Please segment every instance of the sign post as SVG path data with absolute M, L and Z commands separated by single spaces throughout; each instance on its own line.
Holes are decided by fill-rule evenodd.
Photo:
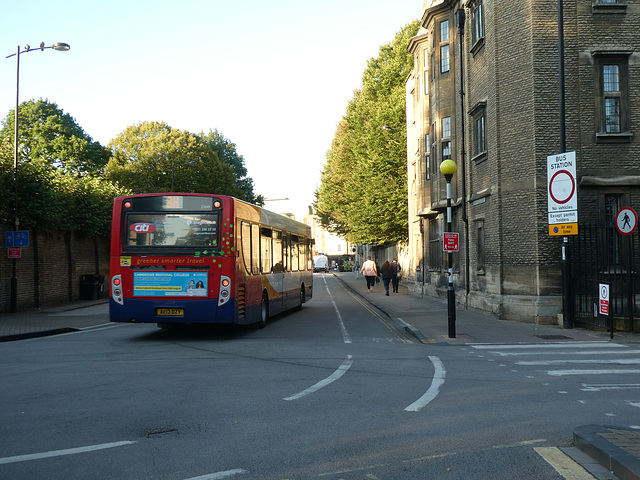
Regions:
M 575 152 L 567 152 L 556 155 L 547 156 L 547 183 L 548 205 L 548 226 L 549 236 L 563 236 L 561 248 L 562 285 L 563 295 L 562 293 L 563 328 L 573 328 L 570 268 L 570 256 L 568 235 L 578 235 L 577 193 L 576 170 L 576 157 Z
M 610 334 L 610 339 L 613 339 L 614 334 L 613 331 L 614 327 L 613 322 L 613 317 L 609 315 L 610 311 L 610 287 L 608 284 L 604 284 L 600 283 L 599 286 L 599 305 L 598 310 L 600 315 L 609 316 L 608 322 Z

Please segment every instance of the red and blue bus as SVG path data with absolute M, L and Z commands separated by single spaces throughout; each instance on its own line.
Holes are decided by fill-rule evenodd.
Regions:
M 150 322 L 162 327 L 174 324 L 255 324 L 263 328 L 269 317 L 289 309 L 301 309 L 303 304 L 312 298 L 313 260 L 310 228 L 302 223 L 229 196 L 204 194 L 174 193 L 132 195 L 115 198 L 113 208 L 110 267 L 110 320 L 114 322 Z

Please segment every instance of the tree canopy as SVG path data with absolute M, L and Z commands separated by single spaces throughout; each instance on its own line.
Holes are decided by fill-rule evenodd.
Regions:
M 18 171 L 17 182 L 14 181 L 14 111 L 10 112 L 2 122 L 0 135 L 0 219 L 7 223 L 14 224 L 16 203 L 19 228 L 45 232 L 60 230 L 74 230 L 85 234 L 109 235 L 113 198 L 125 194 L 173 191 L 227 194 L 245 200 L 259 202 L 263 198 L 253 193 L 253 180 L 247 176 L 243 157 L 237 154 L 235 145 L 216 130 L 206 134 L 197 135 L 175 129 L 161 122 L 146 122 L 128 127 L 105 148 L 86 134 L 71 116 L 47 100 L 29 101 L 21 103 L 19 111 Z
M 72 116 L 62 110 L 54 103 L 41 99 L 23 102 L 19 108 L 18 123 L 19 143 L 18 160 L 20 164 L 36 159 L 47 163 L 52 167 L 74 175 L 80 176 L 88 174 L 101 174 L 109 158 L 109 152 L 85 133 Z M 2 130 L 0 130 L 0 142 L 14 142 L 15 122 L 15 108 L 8 115 L 2 122 Z
M 380 244 L 406 240 L 408 236 L 408 208 L 407 189 L 405 81 L 413 67 L 413 57 L 408 51 L 409 40 L 418 32 L 419 24 L 415 20 L 403 28 L 390 43 L 381 47 L 378 57 L 370 59 L 363 74 L 362 88 L 355 92 L 337 129 L 330 148 L 326 156 L 326 163 L 321 174 L 321 183 L 316 195 L 316 210 L 324 226 L 331 231 L 343 235 L 352 243 Z
M 20 229 L 32 230 L 44 233 L 63 230 L 71 230 L 90 235 L 108 235 L 110 230 L 111 210 L 114 197 L 128 193 L 128 190 L 116 186 L 94 175 L 77 176 L 67 173 L 60 169 L 52 168 L 47 157 L 35 157 L 21 163 L 18 170 L 17 209 Z M 0 191 L 4 192 L 0 197 L 0 218 L 5 222 L 13 224 L 16 198 L 14 194 L 13 155 L 13 145 L 4 139 L 0 144 Z
M 163 122 L 143 122 L 128 127 L 108 144 L 113 155 L 106 168 L 105 177 L 138 193 L 165 192 L 171 191 L 225 194 L 253 201 L 253 181 L 247 177 L 243 158 L 236 153 L 234 144 L 223 137 L 217 130 L 206 136 L 193 134 L 173 128 Z
M 239 155 L 236 150 L 236 145 L 226 138 L 216 128 L 207 134 L 201 133 L 200 135 L 207 143 L 212 150 L 217 153 L 219 159 L 232 167 L 235 179 L 235 185 L 239 192 L 236 197 L 253 203 L 260 204 L 264 204 L 264 198 L 260 195 L 256 196 L 254 192 L 254 183 L 252 178 L 247 176 L 248 172 L 245 166 L 243 156 Z

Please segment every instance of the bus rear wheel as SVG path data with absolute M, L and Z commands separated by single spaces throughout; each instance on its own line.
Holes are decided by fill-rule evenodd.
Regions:
M 269 317 L 269 306 L 268 297 L 267 293 L 263 293 L 262 298 L 261 304 L 260 319 L 257 325 L 259 329 L 260 328 L 265 328 L 267 321 Z

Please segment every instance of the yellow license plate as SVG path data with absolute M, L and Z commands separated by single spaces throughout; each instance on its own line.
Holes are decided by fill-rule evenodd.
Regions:
M 184 309 L 180 308 L 158 308 L 156 309 L 156 313 L 157 315 L 166 316 L 183 316 L 184 314 Z

